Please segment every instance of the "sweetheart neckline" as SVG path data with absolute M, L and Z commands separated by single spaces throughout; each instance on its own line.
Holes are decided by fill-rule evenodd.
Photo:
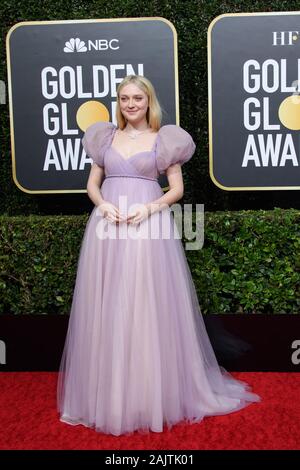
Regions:
M 123 156 L 112 144 L 115 134 L 118 128 L 116 127 L 115 127 L 113 132 L 109 148 L 115 151 L 125 162 L 140 154 L 147 153 L 151 153 L 155 152 L 155 148 L 157 143 L 159 132 L 156 133 L 156 136 L 153 144 L 151 150 L 149 150 L 138 152 L 134 154 L 127 158 L 124 158 Z
M 134 154 L 127 158 L 124 158 L 120 152 L 114 147 L 111 145 L 110 144 L 110 149 L 111 149 L 117 153 L 122 159 L 122 160 L 127 161 L 140 154 L 147 153 L 152 153 L 156 150 L 153 148 L 150 150 L 138 152 Z M 153 146 L 154 148 L 154 145 Z

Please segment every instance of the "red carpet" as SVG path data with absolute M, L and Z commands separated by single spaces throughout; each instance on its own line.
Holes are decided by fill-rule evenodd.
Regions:
M 136 433 L 130 436 L 114 436 L 101 434 L 83 426 L 70 426 L 59 421 L 56 409 L 56 373 L 26 372 L 1 372 L 0 377 L 0 449 L 66 449 L 92 449 L 149 449 L 153 450 L 200 449 L 210 450 L 249 449 L 300 449 L 300 373 L 277 373 L 266 372 L 246 373 L 234 372 L 233 376 L 249 383 L 262 398 L 260 403 L 252 404 L 240 411 L 223 416 L 207 417 L 200 423 L 192 424 L 178 424 L 168 431 L 143 435 Z

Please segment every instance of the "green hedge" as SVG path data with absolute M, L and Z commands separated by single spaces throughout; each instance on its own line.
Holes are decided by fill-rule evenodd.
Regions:
M 205 239 L 204 248 L 198 252 L 187 252 L 190 265 L 203 313 L 300 313 L 300 210 L 283 210 L 276 208 L 272 211 L 251 211 L 212 213 L 205 213 Z
M 203 249 L 195 251 L 185 251 L 196 287 L 200 305 L 203 313 L 299 313 L 300 307 L 300 210 L 282 210 L 278 208 L 272 211 L 254 211 L 205 213 L 205 239 Z M 84 230 L 90 214 L 78 216 L 32 216 L 0 217 L 0 272 L 0 314 L 68 314 L 70 310 L 75 280 L 79 252 Z

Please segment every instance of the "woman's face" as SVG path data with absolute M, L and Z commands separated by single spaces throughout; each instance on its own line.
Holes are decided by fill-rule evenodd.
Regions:
M 139 87 L 134 84 L 129 84 L 121 88 L 119 102 L 121 111 L 124 117 L 130 122 L 135 123 L 139 122 L 145 118 L 148 107 L 148 97 Z

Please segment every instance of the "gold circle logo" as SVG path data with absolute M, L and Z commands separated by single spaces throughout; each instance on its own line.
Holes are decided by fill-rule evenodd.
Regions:
M 101 121 L 105 122 L 109 121 L 109 113 L 105 105 L 100 102 L 92 100 L 93 101 L 88 101 L 82 104 L 79 108 L 76 114 L 76 121 L 78 126 L 81 130 L 85 132 L 88 127 L 96 122 Z

